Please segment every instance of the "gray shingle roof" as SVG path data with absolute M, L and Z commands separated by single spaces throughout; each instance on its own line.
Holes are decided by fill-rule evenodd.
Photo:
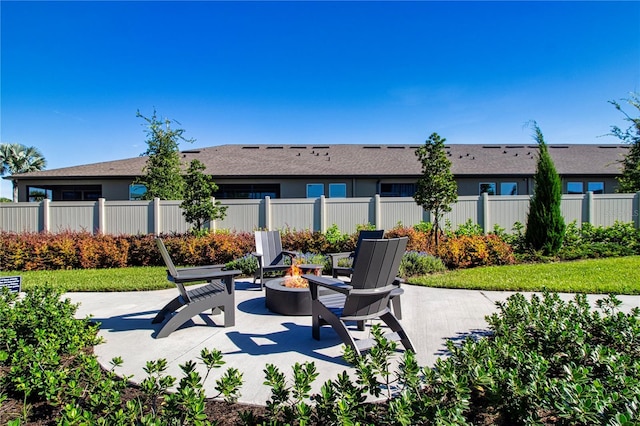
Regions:
M 415 149 L 420 145 L 358 145 L 341 144 L 337 145 L 225 145 L 185 150 L 181 154 L 186 164 L 195 157 L 207 166 L 206 172 L 216 177 L 272 177 L 319 176 L 417 176 L 421 174 L 421 166 L 415 155 Z M 451 169 L 455 176 L 500 175 L 531 175 L 535 173 L 537 156 L 537 145 L 498 145 L 450 144 L 446 149 L 452 165 Z M 573 144 L 569 145 L 549 145 L 549 150 L 557 170 L 562 175 L 619 175 L 621 170 L 619 162 L 629 150 L 627 145 L 610 144 L 606 145 Z M 20 178 L 85 178 L 132 177 L 141 175 L 147 157 L 138 157 L 127 159 L 21 174 Z

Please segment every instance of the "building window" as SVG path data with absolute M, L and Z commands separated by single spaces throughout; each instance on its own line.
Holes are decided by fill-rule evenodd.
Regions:
M 129 186 L 129 200 L 131 201 L 138 200 L 142 200 L 142 198 L 147 191 L 147 189 L 145 185 L 139 184 L 133 184 Z
M 583 188 L 583 182 L 567 182 L 567 194 L 582 194 L 584 193 Z
M 588 182 L 587 186 L 587 190 L 594 193 L 595 194 L 604 194 L 604 183 L 602 182 Z
M 332 183 L 330 184 L 329 185 L 329 197 L 332 198 L 346 198 L 347 195 L 346 190 L 346 184 L 344 183 Z
M 264 199 L 267 195 L 271 198 L 280 198 L 280 184 L 248 184 L 222 184 L 218 185 L 218 190 L 212 195 L 217 199 Z
M 45 199 L 52 200 L 52 191 L 48 189 L 33 187 L 28 187 L 28 202 L 39 202 Z
M 413 197 L 415 193 L 416 189 L 416 185 L 413 183 L 380 183 L 380 196 L 385 197 Z
M 500 194 L 503 195 L 518 195 L 518 188 L 517 183 L 513 182 L 504 182 L 500 184 Z
M 307 184 L 307 198 L 319 198 L 319 197 L 324 195 L 324 184 L 321 184 L 316 183 L 312 184 Z
M 479 183 L 479 190 L 480 194 L 485 193 L 489 195 L 496 195 L 496 183 L 494 182 L 487 182 L 483 183 Z

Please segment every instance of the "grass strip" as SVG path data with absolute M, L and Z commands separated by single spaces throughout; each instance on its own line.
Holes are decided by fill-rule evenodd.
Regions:
M 0 276 L 17 275 L 22 276 L 22 290 L 27 291 L 36 286 L 40 286 L 48 283 L 64 292 L 109 292 L 155 290 L 174 287 L 173 283 L 169 282 L 166 277 L 166 268 L 162 267 L 128 267 L 130 268 L 58 270 L 8 272 L 4 271 L 0 272 Z
M 526 264 L 502 266 L 482 267 L 450 271 L 440 274 L 411 278 L 408 283 L 432 287 L 511 291 L 540 291 L 545 288 L 555 292 L 606 294 L 611 293 L 633 295 L 640 294 L 640 256 L 583 260 L 567 262 Z
M 568 262 L 527 264 L 471 268 L 409 279 L 409 283 L 433 287 L 514 291 L 540 291 L 545 288 L 553 292 L 619 294 L 636 295 L 640 294 L 640 256 L 584 260 Z M 173 284 L 166 279 L 165 267 L 132 267 L 115 269 L 60 270 L 46 271 L 1 271 L 0 276 L 22 275 L 23 291 L 46 283 L 50 283 L 63 291 L 89 292 L 137 291 L 172 288 Z

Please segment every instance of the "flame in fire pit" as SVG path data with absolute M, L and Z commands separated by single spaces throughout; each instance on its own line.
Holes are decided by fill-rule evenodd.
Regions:
M 284 277 L 283 286 L 291 288 L 304 288 L 308 287 L 308 281 L 301 276 L 302 271 L 294 262 L 288 272 L 289 275 Z

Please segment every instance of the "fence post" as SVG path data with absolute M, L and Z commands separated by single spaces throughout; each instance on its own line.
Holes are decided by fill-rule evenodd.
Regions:
M 381 199 L 379 194 L 375 194 L 374 197 L 374 221 L 375 229 L 382 229 L 382 216 Z
M 96 206 L 98 210 L 98 221 L 97 232 L 100 236 L 106 233 L 106 224 L 105 199 L 103 198 L 99 198 Z
M 265 196 L 264 202 L 265 200 L 264 206 L 265 228 L 270 231 L 272 227 L 271 218 L 271 201 L 270 196 Z
M 209 230 L 215 232 L 217 228 L 216 220 L 210 218 L 209 223 Z M 211 201 L 213 206 L 215 207 L 215 203 L 216 203 L 215 197 L 211 197 Z
M 586 211 L 586 222 L 590 223 L 591 224 L 593 220 L 594 216 L 594 195 L 593 191 L 588 191 L 586 195 L 586 204 L 587 202 Z
M 483 233 L 486 235 L 489 231 L 490 225 L 489 227 L 490 221 L 489 200 L 489 196 L 487 192 L 482 192 L 482 201 L 481 205 L 482 213 L 482 223 Z
M 160 203 L 160 199 L 157 197 L 153 199 L 153 226 L 154 234 L 158 237 L 161 233 L 161 222 Z
M 41 207 L 42 205 L 42 219 L 43 217 L 42 229 L 43 231 L 48 233 L 50 230 L 50 201 L 47 197 L 42 202 Z
M 326 197 L 322 194 L 319 199 L 319 212 L 320 218 L 319 216 L 320 231 L 321 233 L 325 234 L 327 229 L 326 220 L 327 222 L 326 215 Z
M 636 229 L 640 229 L 640 191 L 639 191 L 635 193 L 634 202 L 634 207 L 632 213 L 632 217 L 636 218 L 635 219 L 635 223 Z

